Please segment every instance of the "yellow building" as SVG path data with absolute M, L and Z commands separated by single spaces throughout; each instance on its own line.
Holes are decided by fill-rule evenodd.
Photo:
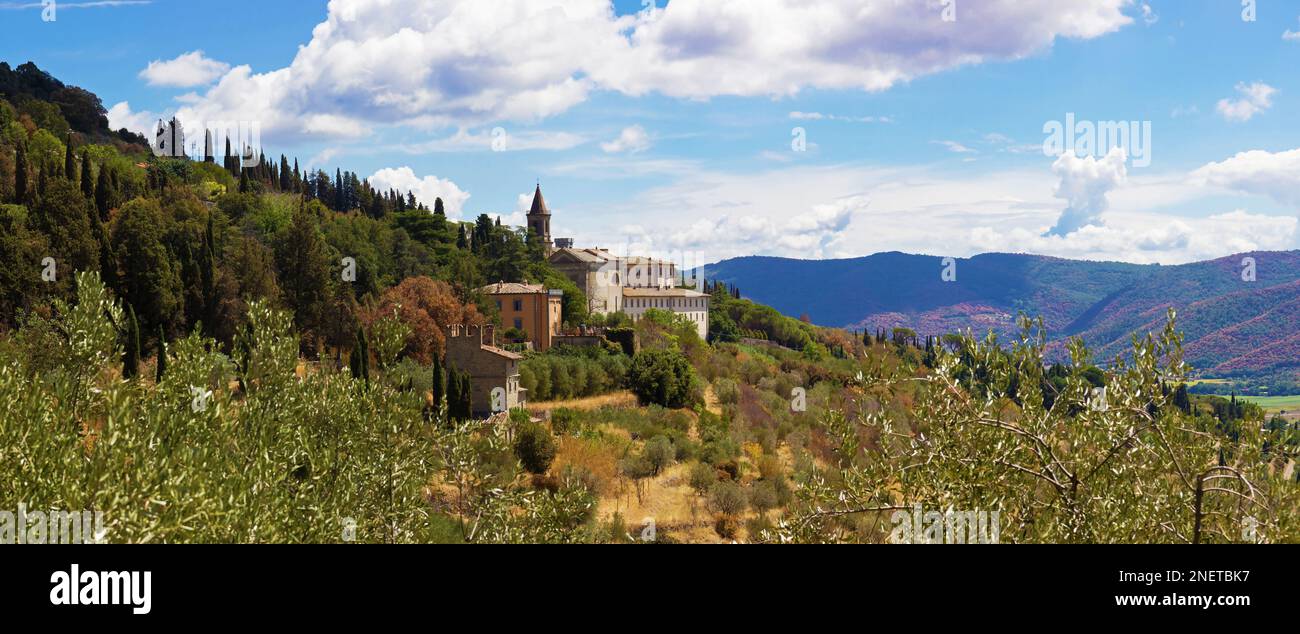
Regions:
M 526 332 L 535 349 L 544 352 L 551 347 L 553 338 L 561 333 L 562 319 L 562 290 L 547 290 L 543 285 L 500 282 L 478 289 L 494 300 L 499 311 L 502 329 L 514 328 Z

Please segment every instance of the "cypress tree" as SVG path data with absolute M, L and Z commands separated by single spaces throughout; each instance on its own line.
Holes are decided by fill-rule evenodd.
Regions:
M 156 372 L 155 383 L 161 383 L 166 371 L 167 353 L 165 334 L 164 329 L 160 325 L 158 334 L 157 357 Z
M 356 344 L 352 352 L 350 362 L 350 368 L 354 379 L 359 379 L 364 380 L 368 385 L 369 381 L 369 353 L 368 344 L 364 328 L 358 327 L 356 338 Z
M 25 204 L 28 196 L 28 167 L 26 153 L 24 145 L 20 143 L 17 148 L 15 182 L 15 199 L 18 204 Z
M 469 249 L 469 244 L 464 225 L 462 224 L 458 226 L 457 248 L 463 250 Z
M 239 193 L 249 193 L 251 189 L 251 185 L 247 169 L 241 167 L 240 170 Z
M 123 369 L 122 374 L 124 379 L 131 379 L 138 376 L 139 370 L 140 349 L 139 336 L 139 324 L 133 306 L 128 305 L 128 312 L 125 335 L 125 350 L 123 356 Z
M 472 379 L 470 375 L 466 370 L 460 373 L 460 411 L 462 420 L 470 420 L 472 417 Z
M 94 190 L 95 182 L 92 175 L 92 168 L 89 153 L 84 151 L 82 155 L 80 181 L 82 194 L 90 201 L 94 201 Z
M 436 410 L 442 407 L 446 394 L 447 387 L 446 382 L 446 377 L 442 367 L 441 355 L 434 353 L 432 363 L 432 387 L 433 405 Z
M 107 165 L 101 166 L 95 191 L 95 204 L 101 221 L 107 222 L 109 216 L 109 212 L 113 195 L 112 177 L 111 170 Z
M 341 212 L 346 210 L 346 188 L 341 171 L 336 168 L 335 187 L 335 198 L 334 202 L 335 210 Z
M 75 184 L 77 182 L 76 175 L 76 160 L 74 152 L 72 133 L 68 132 L 67 141 L 65 148 L 65 154 L 64 173 L 66 178 Z

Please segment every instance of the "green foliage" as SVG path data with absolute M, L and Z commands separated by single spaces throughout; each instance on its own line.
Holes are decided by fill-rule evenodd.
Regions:
M 634 357 L 628 376 L 629 387 L 642 403 L 652 403 L 667 407 L 676 408 L 690 406 L 694 400 L 696 378 L 694 370 L 684 355 L 676 350 L 643 350 Z
M 617 354 L 608 354 L 599 349 L 591 348 L 586 352 L 573 353 L 565 350 L 555 349 L 546 353 L 529 355 L 521 364 L 521 386 L 529 391 L 530 398 L 536 401 L 561 400 L 598 395 L 623 388 L 630 363 L 627 357 Z
M 545 473 L 550 466 L 556 454 L 556 446 L 550 432 L 546 430 L 543 426 L 531 423 L 525 423 L 517 429 L 513 448 L 516 455 L 525 469 L 530 473 L 539 474 Z

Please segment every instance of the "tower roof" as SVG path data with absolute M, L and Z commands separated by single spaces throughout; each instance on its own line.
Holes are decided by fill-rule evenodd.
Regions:
M 540 190 L 540 184 L 536 188 L 529 215 L 550 215 L 550 212 Z

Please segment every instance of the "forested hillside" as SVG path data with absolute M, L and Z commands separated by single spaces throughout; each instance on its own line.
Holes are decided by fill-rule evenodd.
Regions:
M 0 100 L 0 251 L 7 265 L 0 279 L 0 329 L 12 328 L 53 299 L 72 299 L 74 271 L 98 270 L 108 287 L 131 307 L 140 324 L 144 346 L 200 328 L 228 349 L 241 329 L 248 302 L 258 298 L 278 302 L 292 310 L 304 353 L 314 356 L 325 348 L 351 348 L 359 323 L 369 324 L 398 305 L 440 316 L 457 315 L 469 322 L 480 321 L 494 312 L 473 290 L 493 279 L 541 282 L 566 291 L 565 318 L 574 323 L 585 318 L 585 299 L 578 289 L 548 266 L 540 244 L 484 215 L 469 224 L 448 219 L 439 200 L 419 201 L 409 192 L 379 191 L 350 171 L 305 171 L 287 157 L 242 161 L 227 139 L 215 141 L 221 153 L 202 162 L 156 157 L 132 135 L 107 133 L 100 100 L 80 89 L 68 88 L 28 63 L 13 71 L 0 65 L 0 87 L 17 101 Z M 412 351 L 427 359 L 441 332 L 421 332 Z M 342 280 L 345 257 L 355 261 L 356 282 Z
M 1016 316 L 1021 313 L 1042 317 L 1054 345 L 1048 348 L 1052 358 L 1063 358 L 1065 338 L 1080 336 L 1105 359 L 1128 350 L 1132 334 L 1158 330 L 1169 307 L 1182 314 L 1189 364 L 1205 375 L 1231 377 L 1293 376 L 1300 366 L 1296 352 L 1296 307 L 1300 297 L 1300 252 L 1244 253 L 1206 262 L 1169 266 L 1074 261 L 1030 255 L 989 254 L 955 260 L 955 281 L 944 282 L 942 258 L 888 253 L 850 260 L 807 261 L 754 257 L 729 260 L 704 268 L 708 276 L 743 288 L 747 297 L 773 306 L 790 316 L 806 315 L 814 323 L 874 331 L 902 327 L 930 336 L 970 329 L 979 335 L 992 330 L 1005 341 L 1016 332 Z M 1254 281 L 1243 280 L 1244 258 L 1254 259 Z

